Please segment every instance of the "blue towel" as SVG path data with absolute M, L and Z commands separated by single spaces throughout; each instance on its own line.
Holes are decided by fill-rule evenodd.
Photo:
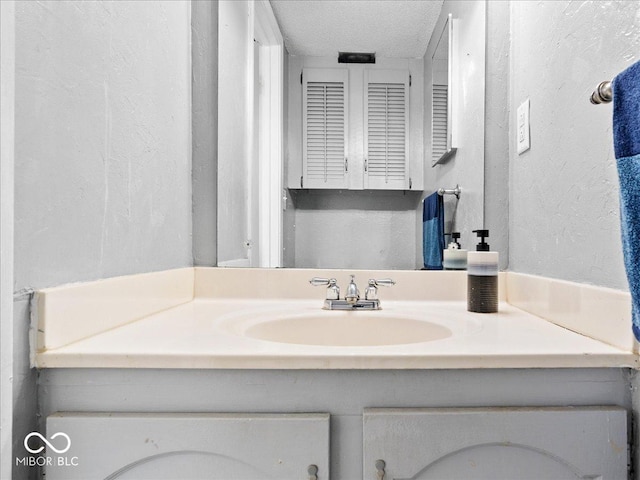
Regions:
M 445 244 L 444 235 L 444 206 L 442 197 L 436 192 L 427 197 L 423 201 L 423 261 L 425 269 L 432 270 L 443 270 L 443 252 Z
M 632 326 L 635 337 L 640 341 L 640 62 L 636 62 L 614 78 L 612 85 L 613 91 L 613 122 L 614 144 L 620 187 L 620 206 L 622 239 L 624 260 L 632 301 Z

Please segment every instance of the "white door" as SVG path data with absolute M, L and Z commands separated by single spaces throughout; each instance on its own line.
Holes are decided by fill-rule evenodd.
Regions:
M 627 453 L 626 410 L 617 407 L 569 408 L 390 409 L 369 409 L 364 413 L 364 478 L 370 480 L 406 480 L 410 479 L 465 480 L 546 480 L 580 479 L 627 480 Z
M 329 414 L 189 414 L 59 413 L 47 417 L 47 436 L 54 446 L 65 438 L 54 434 L 61 432 L 68 436 L 71 445 L 68 451 L 58 454 L 49 450 L 52 460 L 46 468 L 46 480 L 125 480 L 193 480 L 197 479 L 220 480 L 297 480 L 310 478 L 309 469 L 321 480 L 329 478 Z

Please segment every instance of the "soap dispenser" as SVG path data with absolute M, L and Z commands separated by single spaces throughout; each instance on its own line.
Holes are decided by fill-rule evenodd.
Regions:
M 443 268 L 446 270 L 465 270 L 467 267 L 467 250 L 462 249 L 458 240 L 460 237 L 460 232 L 451 232 L 452 242 L 449 243 L 448 248 L 443 251 Z
M 473 230 L 480 239 L 475 252 L 468 252 L 467 261 L 467 278 L 468 282 L 467 303 L 467 308 L 469 312 L 486 313 L 493 313 L 498 311 L 498 252 L 494 252 L 490 251 L 490 246 L 484 241 L 489 235 L 489 230 Z

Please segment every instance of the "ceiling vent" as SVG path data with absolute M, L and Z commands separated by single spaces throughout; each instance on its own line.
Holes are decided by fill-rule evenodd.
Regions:
M 369 53 L 347 52 L 339 52 L 338 59 L 338 63 L 347 63 L 370 64 L 376 64 L 375 53 Z

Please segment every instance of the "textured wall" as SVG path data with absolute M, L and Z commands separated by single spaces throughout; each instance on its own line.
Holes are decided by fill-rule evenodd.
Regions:
M 486 85 L 485 118 L 484 189 L 484 223 L 486 228 L 490 230 L 489 242 L 492 250 L 499 252 L 499 266 L 501 270 L 507 269 L 509 260 L 508 230 L 509 226 L 509 116 L 510 18 L 510 7 L 508 2 L 488 1 L 487 7 Z M 475 248 L 473 243 L 467 247 Z
M 472 230 L 483 228 L 484 181 L 485 67 L 485 38 L 486 8 L 484 2 L 446 0 L 443 5 L 437 28 L 442 28 L 444 20 L 449 13 L 453 14 L 456 43 L 454 55 L 456 61 L 458 74 L 455 78 L 457 85 L 454 89 L 453 111 L 454 145 L 458 150 L 452 158 L 444 164 L 431 168 L 431 143 L 432 82 L 431 59 L 437 43 L 432 38 L 424 58 L 425 71 L 424 80 L 425 120 L 424 118 L 425 170 L 424 174 L 425 196 L 442 187 L 449 189 L 459 183 L 462 193 L 456 207 L 455 196 L 445 196 L 445 218 L 452 220 L 455 211 L 455 223 L 454 228 L 462 233 L 461 241 L 463 248 L 473 249 L 477 242 Z M 422 259 L 422 234 L 418 242 L 418 256 Z M 417 219 L 421 223 L 421 216 Z M 449 227 L 444 228 L 449 232 Z
M 190 84 L 190 26 L 189 3 L 161 1 L 117 2 L 18 2 L 16 25 L 16 251 L 15 288 L 50 286 L 70 282 L 191 265 Z
M 15 179 L 15 290 L 38 288 L 105 277 L 192 265 L 191 243 L 190 28 L 189 2 L 159 1 L 129 2 L 18 2 L 16 8 Z M 29 369 L 27 332 L 29 325 L 28 294 L 17 294 L 14 304 L 14 454 L 23 455 L 22 442 L 26 434 L 36 428 L 35 370 Z M 13 479 L 36 478 L 37 468 L 14 468 Z
M 218 88 L 218 3 L 207 0 L 193 0 L 191 3 L 192 15 L 192 174 L 193 204 L 193 258 L 195 266 L 215 266 L 217 262 L 217 192 Z
M 510 194 L 510 270 L 623 289 L 627 289 L 622 260 L 619 225 L 618 183 L 612 144 L 611 105 L 592 106 L 587 99 L 599 82 L 612 78 L 620 71 L 640 58 L 640 10 L 636 1 L 607 1 L 595 2 L 571 1 L 520 2 L 511 2 L 512 55 L 511 59 Z M 531 103 L 531 149 L 519 156 L 515 149 L 514 126 L 516 107 L 529 96 Z
M 587 99 L 600 81 L 612 79 L 617 73 L 640 58 L 640 10 L 636 1 L 613 2 L 549 1 L 545 2 L 511 2 L 512 62 L 511 72 L 510 181 L 510 270 L 623 289 L 628 289 L 622 259 L 619 224 L 618 182 L 612 144 L 611 105 L 592 106 Z M 518 156 L 513 137 L 516 107 L 528 96 L 531 100 L 531 150 Z M 635 374 L 632 378 L 633 409 L 636 420 L 640 407 L 640 377 Z M 640 463 L 638 425 L 634 419 L 634 461 L 636 476 Z

